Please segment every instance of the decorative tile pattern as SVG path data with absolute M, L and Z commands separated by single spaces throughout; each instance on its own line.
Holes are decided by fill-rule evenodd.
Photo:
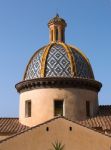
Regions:
M 52 46 L 50 50 L 49 51 L 49 52 L 46 63 L 46 69 L 45 76 L 48 77 L 71 77 L 71 71 L 70 62 L 67 55 L 66 50 L 59 44 L 57 45 Z
M 25 80 L 33 79 L 36 78 L 40 77 L 40 73 L 41 63 L 42 55 L 44 51 L 44 49 L 41 49 L 41 51 L 40 49 L 32 60 L 28 67 L 28 69 L 26 73 Z
M 69 59 L 67 55 L 67 53 L 65 49 L 62 45 L 58 44 L 54 44 L 49 50 L 49 52 L 46 59 L 46 62 L 44 70 L 45 72 L 45 77 L 73 77 L 73 73 L 71 73 L 71 64 Z M 88 63 L 82 55 L 78 51 L 71 47 L 70 48 L 72 52 L 72 56 L 73 55 L 76 67 L 76 77 L 89 78 L 93 79 L 94 78 L 93 75 L 91 68 Z M 35 56 L 32 59 L 29 65 L 28 66 L 28 70 L 27 68 L 26 73 L 24 79 L 25 80 L 33 79 L 41 77 L 41 66 L 42 56 L 45 51 L 45 49 L 44 47 L 42 48 L 36 52 Z
M 74 56 L 76 67 L 77 75 L 78 77 L 87 78 L 93 78 L 93 75 L 91 75 L 91 67 L 90 70 L 87 62 L 83 57 L 82 55 L 81 55 L 76 51 L 72 48 L 71 47 Z

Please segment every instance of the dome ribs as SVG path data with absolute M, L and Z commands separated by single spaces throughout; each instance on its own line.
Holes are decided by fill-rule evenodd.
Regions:
M 41 66 L 40 75 L 41 77 L 45 77 L 45 73 L 46 63 L 47 56 L 49 52 L 49 49 L 54 45 L 50 44 L 45 48 L 45 50 L 42 56 Z
M 77 76 L 76 67 L 74 57 L 72 52 L 69 46 L 63 43 L 61 43 L 61 44 L 65 49 L 68 56 L 70 62 L 71 70 L 72 77 Z
M 27 66 L 25 71 L 23 80 L 27 80 L 39 78 L 52 77 L 68 77 L 73 78 L 78 77 L 90 79 L 94 79 L 94 77 L 92 69 L 89 61 L 87 58 L 78 48 L 74 47 L 71 46 L 62 42 L 53 42 L 43 47 L 37 51 L 36 52 L 31 58 Z

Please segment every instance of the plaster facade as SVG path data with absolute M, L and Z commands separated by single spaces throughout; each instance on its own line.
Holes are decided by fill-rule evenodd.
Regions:
M 4 134 L 1 133 L 0 136 L 0 141 L 9 137 L 13 135 L 13 134 L 6 133 Z
M 43 123 L 44 122 L 50 119 L 54 118 L 54 100 L 63 100 L 63 116 L 71 120 L 83 120 L 87 118 L 86 113 L 86 101 L 89 101 L 90 103 L 90 115 L 94 117 L 98 110 L 98 93 L 94 91 L 84 89 L 70 88 L 47 88 L 45 89 L 36 89 L 24 92 L 20 94 L 20 108 L 19 112 L 20 112 L 19 117 L 19 121 L 23 124 L 31 127 L 32 126 Z M 26 117 L 25 114 L 25 103 L 27 100 L 31 100 L 31 117 Z
M 0 144 L 0 149 L 7 150 L 25 150 L 46 150 L 53 149 L 52 144 L 53 143 L 55 143 L 55 141 L 59 141 L 63 146 L 64 144 L 64 150 L 102 150 L 110 150 L 111 144 L 111 139 L 110 137 L 100 133 L 96 132 L 95 131 L 88 128 L 84 127 L 80 125 L 67 120 L 63 118 L 56 118 L 58 119 L 53 119 L 53 120 L 41 125 L 35 127 L 23 133 L 21 133 L 7 140 L 6 140 Z M 72 127 L 72 129 L 70 132 L 69 128 Z M 48 126 L 49 130 L 47 132 L 47 128 Z

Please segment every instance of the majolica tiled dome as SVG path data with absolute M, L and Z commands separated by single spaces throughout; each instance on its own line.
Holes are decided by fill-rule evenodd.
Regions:
M 76 77 L 79 78 L 83 78 L 94 79 L 94 77 L 91 66 L 88 59 L 86 57 L 80 50 L 74 47 L 68 45 L 62 42 L 53 42 L 48 45 L 43 47 L 35 52 L 35 53 L 30 60 L 27 66 L 24 76 L 24 80 L 27 80 L 39 78 L 50 77 L 48 78 L 55 77 L 63 77 L 72 78 Z
M 57 14 L 57 16 L 50 20 L 48 24 L 49 30 L 49 37 L 50 41 L 49 44 L 48 44 L 41 48 L 37 50 L 31 58 L 27 66 L 24 74 L 23 81 L 15 85 L 18 92 L 22 92 L 37 88 L 56 88 L 79 88 L 91 90 L 98 92 L 102 86 L 102 84 L 94 79 L 92 68 L 89 61 L 85 55 L 77 48 L 68 44 L 65 43 L 65 28 L 67 25 L 64 19 L 60 18 Z
M 50 43 L 47 45 L 36 51 L 35 53 L 30 60 L 25 71 L 24 77 L 23 80 L 29 80 L 39 78 L 52 78 L 50 77 L 59 78 L 81 78 L 94 79 L 94 77 L 91 66 L 87 58 L 86 57 L 80 50 L 65 43 L 65 28 L 67 25 L 64 19 L 60 18 L 57 14 L 54 18 L 49 21 L 48 26 L 50 30 Z

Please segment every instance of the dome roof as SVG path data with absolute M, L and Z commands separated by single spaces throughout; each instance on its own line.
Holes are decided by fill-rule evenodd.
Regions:
M 48 26 L 52 25 L 50 24 L 54 24 L 58 23 L 56 24 L 60 23 L 61 25 L 61 23 L 65 26 L 67 26 L 67 24 L 63 18 L 60 18 L 58 14 L 48 22 Z
M 32 79 L 50 77 L 48 78 L 54 77 L 58 77 L 77 78 L 83 78 L 94 79 L 94 77 L 91 66 L 88 59 L 86 57 L 80 50 L 76 48 L 61 42 L 55 42 L 47 45 L 36 51 L 35 53 L 30 60 L 26 68 L 23 80 L 28 80 Z

